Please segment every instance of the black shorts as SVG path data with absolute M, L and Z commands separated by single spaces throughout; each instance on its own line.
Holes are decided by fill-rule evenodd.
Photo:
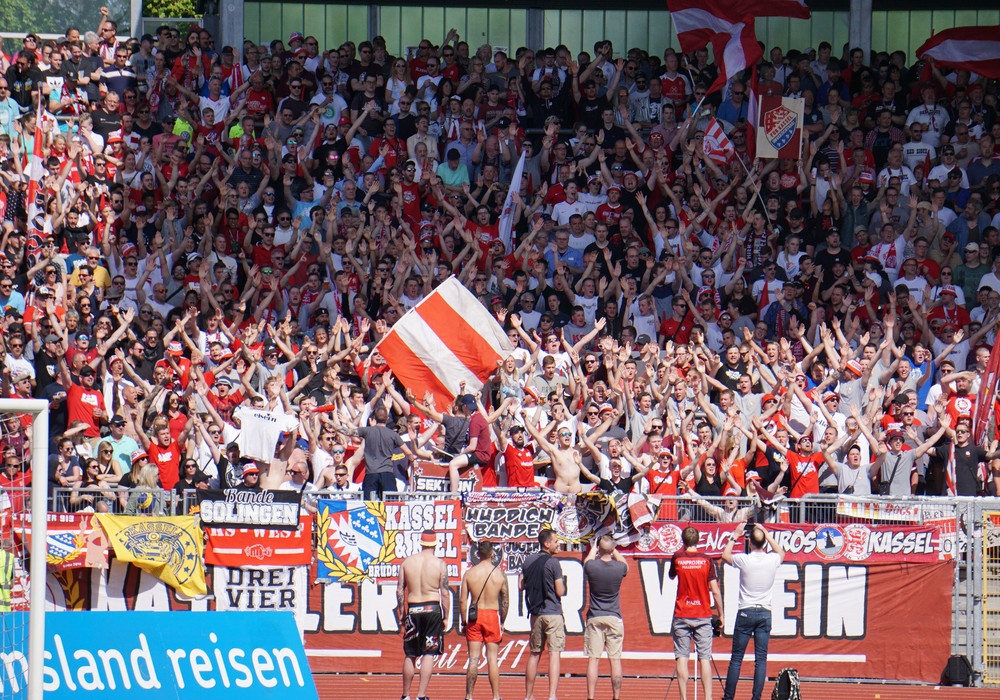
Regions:
M 483 466 L 489 463 L 488 459 L 485 460 L 476 455 L 478 454 L 474 452 L 467 454 L 469 467 Z
M 440 656 L 443 652 L 444 623 L 441 608 L 438 603 L 423 603 L 410 606 L 408 615 L 404 621 L 403 649 L 406 657 L 419 657 L 425 655 Z

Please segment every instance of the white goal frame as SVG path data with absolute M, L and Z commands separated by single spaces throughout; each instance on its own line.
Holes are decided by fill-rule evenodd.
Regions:
M 30 549 L 31 568 L 29 589 L 28 700 L 42 700 L 45 639 L 45 611 L 47 542 L 49 401 L 41 399 L 0 399 L 0 413 L 27 413 L 33 416 L 31 432 L 31 467 L 32 479 L 30 505 L 32 535 Z

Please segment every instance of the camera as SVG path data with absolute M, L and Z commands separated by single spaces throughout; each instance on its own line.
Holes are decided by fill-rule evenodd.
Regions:
M 713 615 L 711 620 L 711 624 L 713 633 L 713 637 L 722 637 L 722 627 L 723 627 L 721 618 L 717 615 Z

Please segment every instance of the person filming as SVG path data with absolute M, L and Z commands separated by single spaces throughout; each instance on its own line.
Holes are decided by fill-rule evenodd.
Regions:
M 740 674 L 745 651 L 750 639 L 754 640 L 755 661 L 752 694 L 752 700 L 760 700 L 766 678 L 766 663 L 771 624 L 772 591 L 776 574 L 784 558 L 784 552 L 780 546 L 761 524 L 752 524 L 749 535 L 750 553 L 733 554 L 734 545 L 746 534 L 747 523 L 739 523 L 722 554 L 723 561 L 737 568 L 740 573 L 738 611 L 733 636 L 731 656 L 724 693 L 723 700 L 733 700 Z M 772 552 L 765 551 L 765 545 L 770 545 Z

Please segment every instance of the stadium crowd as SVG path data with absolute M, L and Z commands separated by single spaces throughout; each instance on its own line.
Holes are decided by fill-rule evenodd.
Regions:
M 93 32 L 72 27 L 56 42 L 29 34 L 13 53 L 0 55 L 0 293 L 4 396 L 48 399 L 51 412 L 51 484 L 65 488 L 57 508 L 137 511 L 136 490 L 225 487 L 386 492 L 406 489 L 414 459 L 447 462 L 454 489 L 468 465 L 480 467 L 484 484 L 674 496 L 726 499 L 711 511 L 719 519 L 746 517 L 737 500 L 755 490 L 797 498 L 814 493 L 968 495 L 995 493 L 1000 471 L 991 399 L 985 438 L 971 438 L 980 384 L 1000 322 L 1000 163 L 996 81 L 887 53 L 767 47 L 755 93 L 805 98 L 804 146 L 799 160 L 753 160 L 748 76 L 738 76 L 720 93 L 704 95 L 718 72 L 705 53 L 651 55 L 637 47 L 620 54 L 607 40 L 575 55 L 565 46 L 507 53 L 462 42 L 455 31 L 394 57 L 381 37 L 329 48 L 298 32 L 266 44 L 216 48 L 207 30 L 161 27 L 152 35 L 123 40 L 104 9 Z M 374 347 L 401 317 L 452 275 L 490 310 L 516 347 L 479 394 L 464 393 L 449 407 L 402 387 Z M 11 414 L 3 422 L 4 486 L 29 482 L 30 417 Z M 714 119 L 735 149 L 720 161 L 702 147 Z M 42 153 L 38 215 L 28 221 L 31 156 Z M 513 235 L 508 246 L 500 220 L 511 185 Z M 510 185 L 522 154 L 524 178 Z

